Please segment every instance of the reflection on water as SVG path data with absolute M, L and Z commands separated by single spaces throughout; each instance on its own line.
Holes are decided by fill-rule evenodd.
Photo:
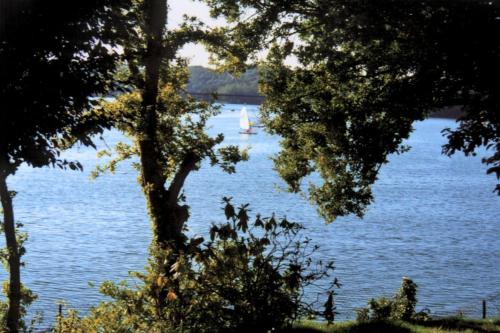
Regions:
M 492 300 L 490 310 L 500 314 L 500 276 L 497 271 L 500 264 L 500 240 L 498 231 L 500 200 L 493 192 L 494 178 L 486 175 L 479 158 L 445 157 L 440 154 L 443 141 L 439 130 L 453 125 L 453 121 L 433 119 L 416 124 L 416 130 L 408 142 L 413 148 L 408 154 L 393 157 L 390 164 L 383 168 L 375 190 L 375 200 L 363 220 L 347 216 L 327 226 L 318 216 L 314 208 L 301 196 L 276 191 L 283 184 L 272 169 L 271 155 L 279 150 L 279 139 L 268 135 L 259 127 L 256 135 L 239 134 L 239 118 L 238 105 L 230 105 L 210 122 L 212 133 L 224 132 L 227 143 L 250 147 L 250 160 L 238 166 L 236 174 L 228 175 L 218 169 L 205 166 L 187 180 L 185 193 L 191 209 L 190 233 L 205 234 L 209 223 L 223 220 L 221 201 L 222 196 L 232 196 L 235 204 L 250 203 L 254 214 L 260 211 L 265 217 L 273 212 L 306 224 L 308 236 L 321 245 L 321 256 L 336 259 L 336 272 L 343 285 L 337 298 L 337 306 L 341 318 L 354 318 L 354 308 L 364 306 L 369 298 L 383 295 L 391 296 L 399 286 L 402 276 L 410 276 L 419 286 L 419 307 L 428 307 L 436 314 L 453 314 L 460 310 L 470 315 L 479 315 L 482 298 Z M 137 172 L 127 163 L 120 166 L 115 175 L 105 175 L 92 182 L 88 176 L 97 162 L 94 150 L 80 147 L 66 153 L 67 157 L 79 160 L 85 167 L 84 173 L 55 170 L 22 168 L 10 181 L 10 186 L 19 193 L 15 200 L 16 218 L 24 224 L 30 236 L 25 259 L 27 265 L 23 272 L 23 281 L 40 296 L 33 310 L 44 310 L 47 320 L 53 319 L 57 300 L 64 299 L 72 306 L 84 310 L 102 299 L 95 287 L 89 287 L 88 282 L 97 285 L 104 280 L 118 280 L 126 277 L 129 271 L 142 269 L 146 261 L 147 249 L 151 236 L 142 194 L 136 182 Z M 105 134 L 107 144 L 111 145 L 123 139 L 117 131 Z M 251 116 L 255 117 L 256 107 L 247 107 Z

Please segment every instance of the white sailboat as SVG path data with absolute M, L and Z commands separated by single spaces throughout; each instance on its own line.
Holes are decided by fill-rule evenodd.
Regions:
M 243 107 L 240 112 L 240 128 L 243 130 L 239 133 L 246 134 L 257 134 L 251 130 L 253 129 L 251 128 L 247 110 L 246 107 Z

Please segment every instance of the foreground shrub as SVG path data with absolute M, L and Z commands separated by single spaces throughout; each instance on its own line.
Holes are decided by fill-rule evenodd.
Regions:
M 404 277 L 401 286 L 398 292 L 394 298 L 393 307 L 391 315 L 394 319 L 399 319 L 407 321 L 411 319 L 415 313 L 415 309 L 417 301 L 416 294 L 417 290 L 417 286 L 411 279 Z
M 279 331 L 291 326 L 294 321 L 301 318 L 323 315 L 329 322 L 334 320 L 333 288 L 338 286 L 337 280 L 331 277 L 333 262 L 314 261 L 313 256 L 319 247 L 312 246 L 310 240 L 301 236 L 302 225 L 274 217 L 261 218 L 258 214 L 254 221 L 250 222 L 248 205 L 243 205 L 236 211 L 228 198 L 224 198 L 226 223 L 214 225 L 209 230 L 210 240 L 205 242 L 200 236 L 190 239 L 179 254 L 170 249 L 152 249 L 152 258 L 145 274 L 135 273 L 140 283 L 132 289 L 125 281 L 117 285 L 109 282 L 102 284 L 101 291 L 114 300 L 98 305 L 86 318 L 79 318 L 74 312 L 59 320 L 58 329 L 63 332 L 208 332 L 258 332 Z M 324 280 L 324 287 L 317 290 L 325 297 L 309 297 L 319 302 L 307 301 L 304 297 L 306 287 Z M 318 305 L 326 301 L 326 309 L 320 309 Z
M 425 312 L 416 313 L 415 309 L 417 302 L 416 294 L 417 292 L 417 286 L 410 278 L 404 277 L 400 288 L 395 296 L 390 299 L 384 297 L 376 299 L 371 299 L 368 303 L 368 308 L 357 309 L 357 321 L 360 322 L 386 320 L 390 319 L 395 320 L 401 320 L 408 321 L 416 318 L 423 319 Z

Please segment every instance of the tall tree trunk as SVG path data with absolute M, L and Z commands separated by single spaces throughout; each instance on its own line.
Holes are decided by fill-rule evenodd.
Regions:
M 18 246 L 16 236 L 12 198 L 7 186 L 6 179 L 8 177 L 0 173 L 0 199 L 2 204 L 4 229 L 8 254 L 9 281 L 8 298 L 7 328 L 10 333 L 17 333 L 20 319 L 21 280 L 20 273 L 20 259 Z
M 167 243 L 176 247 L 182 246 L 184 239 L 182 232 L 182 226 L 184 222 L 180 223 L 177 203 L 174 205 L 170 204 L 169 193 L 165 186 L 166 180 L 160 164 L 161 155 L 157 149 L 157 103 L 160 68 L 164 52 L 163 37 L 166 28 L 167 18 L 167 0 L 145 0 L 145 29 L 147 48 L 145 62 L 145 79 L 142 94 L 140 133 L 138 139 L 138 144 L 140 152 L 140 160 L 142 168 L 142 187 L 148 203 L 148 209 L 154 228 L 157 245 L 163 246 Z

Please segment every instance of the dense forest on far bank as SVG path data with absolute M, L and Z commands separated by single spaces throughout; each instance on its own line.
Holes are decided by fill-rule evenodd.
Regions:
M 239 77 L 236 77 L 228 73 L 219 73 L 211 69 L 200 66 L 189 66 L 190 77 L 187 88 L 188 92 L 203 99 L 210 98 L 212 93 L 217 93 L 219 101 L 233 103 L 261 104 L 264 98 L 259 94 L 257 86 L 259 78 L 257 69 L 253 68 L 248 70 Z

